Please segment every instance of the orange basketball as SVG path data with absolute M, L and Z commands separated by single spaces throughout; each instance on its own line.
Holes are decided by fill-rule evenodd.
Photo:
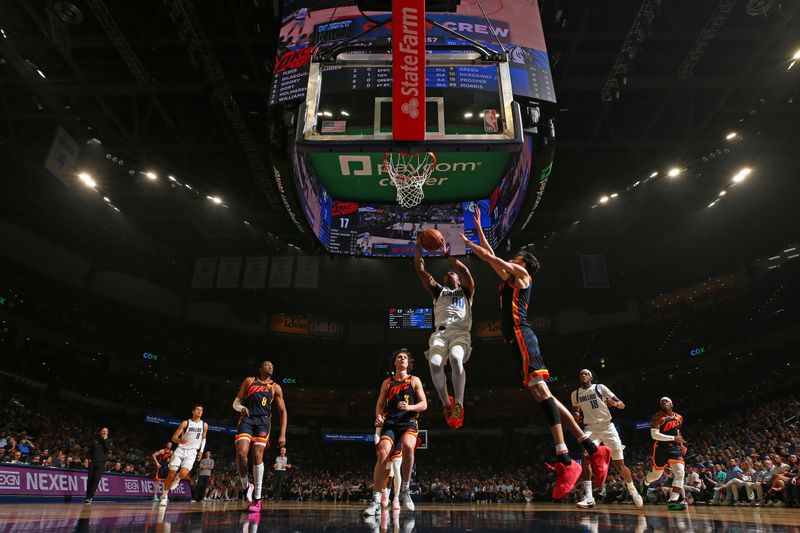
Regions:
M 438 230 L 434 229 L 425 229 L 421 234 L 421 245 L 425 250 L 429 251 L 433 251 L 437 250 L 441 248 L 441 244 L 444 240 L 442 234 Z

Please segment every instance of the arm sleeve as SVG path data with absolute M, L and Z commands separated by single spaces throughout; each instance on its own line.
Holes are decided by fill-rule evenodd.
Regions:
M 577 401 L 577 391 L 572 391 L 571 396 L 571 403 L 573 407 L 579 407 L 579 403 Z
M 232 406 L 235 411 L 240 412 L 241 412 L 243 407 L 244 407 L 241 403 L 241 402 L 237 396 L 234 400 Z
M 651 436 L 654 440 L 663 442 L 674 441 L 675 437 L 661 433 L 657 428 L 651 428 Z

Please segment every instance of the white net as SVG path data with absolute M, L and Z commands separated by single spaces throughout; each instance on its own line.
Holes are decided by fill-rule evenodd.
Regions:
M 400 205 L 407 208 L 413 207 L 420 204 L 424 198 L 423 186 L 434 170 L 436 162 L 436 157 L 432 152 L 420 153 L 397 153 L 387 152 L 384 158 L 383 165 L 389 175 L 392 184 L 397 190 L 397 200 Z

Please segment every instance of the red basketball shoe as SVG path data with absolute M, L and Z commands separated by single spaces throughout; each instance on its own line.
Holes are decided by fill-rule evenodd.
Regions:
M 605 446 L 601 445 L 597 447 L 597 452 L 589 456 L 593 473 L 595 478 L 595 486 L 602 489 L 606 480 L 611 459 L 611 450 Z
M 546 464 L 547 467 L 555 472 L 557 476 L 557 480 L 552 489 L 552 498 L 555 500 L 560 500 L 569 495 L 580 477 L 583 468 L 576 461 L 572 461 L 570 465 L 566 466 L 562 463 L 558 462 L 553 466 Z

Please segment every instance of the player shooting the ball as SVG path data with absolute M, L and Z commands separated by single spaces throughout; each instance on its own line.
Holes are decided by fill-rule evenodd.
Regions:
M 459 260 L 449 255 L 444 238 L 437 230 L 430 229 L 421 233 L 415 243 L 414 265 L 423 286 L 433 297 L 435 331 L 430 335 L 429 348 L 426 354 L 428 360 L 433 383 L 444 406 L 444 415 L 448 426 L 452 429 L 462 428 L 464 413 L 464 396 L 466 377 L 464 365 L 470 356 L 471 348 L 470 332 L 472 320 L 471 309 L 475 292 L 473 278 L 468 268 Z M 429 251 L 440 250 L 442 257 L 446 258 L 453 269 L 445 274 L 440 285 L 426 269 L 420 246 Z M 449 396 L 444 367 L 450 361 L 454 395 Z

